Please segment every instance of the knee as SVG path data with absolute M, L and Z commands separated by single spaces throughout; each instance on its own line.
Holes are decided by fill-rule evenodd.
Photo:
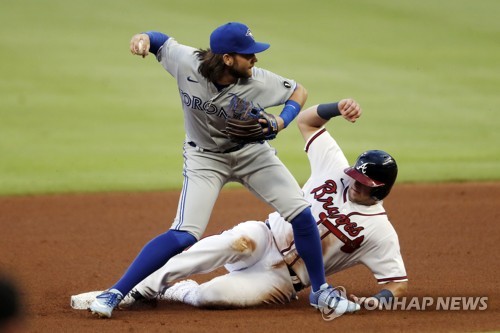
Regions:
M 249 222 L 246 226 L 245 232 L 237 235 L 231 242 L 231 249 L 237 256 L 239 262 L 245 265 L 245 267 L 250 267 L 259 261 L 265 254 L 267 250 L 272 243 L 272 236 L 268 227 L 263 222 Z M 230 271 L 243 268 L 244 267 L 232 267 Z
M 251 238 L 245 235 L 242 235 L 234 240 L 231 245 L 232 249 L 243 254 L 250 255 L 255 251 L 256 247 L 256 242 Z
M 269 239 L 270 232 L 268 228 L 264 223 L 256 221 L 248 221 L 238 225 L 227 232 L 231 240 L 229 245 L 232 250 L 240 254 L 247 255 L 252 255 L 264 248 Z
M 179 246 L 177 247 L 184 249 L 192 245 L 197 242 L 197 238 L 188 232 L 179 230 L 175 230 L 171 229 L 164 234 L 167 235 L 167 234 L 171 236 L 169 240 L 170 243 L 175 243 Z

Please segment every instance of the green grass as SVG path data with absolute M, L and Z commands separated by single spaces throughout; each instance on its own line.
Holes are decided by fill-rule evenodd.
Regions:
M 366 149 L 385 149 L 395 156 L 400 167 L 399 182 L 491 180 L 500 180 L 500 119 L 497 113 L 500 106 L 500 24 L 497 18 L 500 2 L 492 0 L 399 1 L 395 0 L 363 1 L 256 1 L 238 4 L 233 1 L 103 1 L 9 0 L 1 4 L 0 83 L 0 195 L 90 191 L 170 189 L 181 187 L 183 120 L 175 82 L 153 58 L 143 59 L 130 55 L 127 44 L 134 33 L 146 30 L 160 30 L 194 47 L 208 47 L 208 34 L 221 23 L 234 20 L 247 22 L 258 40 L 271 42 L 271 49 L 259 55 L 259 65 L 301 82 L 310 91 L 307 106 L 354 96 L 362 105 L 365 114 L 355 125 L 338 118 L 327 126 L 342 145 L 350 161 Z M 279 155 L 302 184 L 309 171 L 302 140 L 295 126 L 291 126 L 272 143 L 278 149 Z

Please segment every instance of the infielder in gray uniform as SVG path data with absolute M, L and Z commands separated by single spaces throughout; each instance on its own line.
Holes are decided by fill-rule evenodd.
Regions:
M 180 44 L 173 38 L 159 32 L 150 31 L 133 36 L 130 45 L 131 53 L 144 57 L 153 52 L 162 67 L 176 79 L 184 113 L 186 136 L 184 147 L 184 180 L 176 216 L 170 230 L 154 238 L 145 246 L 119 281 L 96 298 L 89 309 L 100 317 L 111 317 L 112 311 L 129 291 L 141 281 L 166 263 L 169 259 L 197 241 L 204 232 L 219 192 L 226 183 L 232 181 L 240 182 L 257 196 L 274 207 L 291 224 L 297 249 L 304 261 L 312 286 L 311 305 L 318 308 L 346 308 L 358 306 L 347 300 L 336 290 L 326 283 L 321 244 L 315 220 L 297 182 L 276 155 L 275 150 L 268 144 L 267 139 L 272 139 L 296 117 L 307 98 L 307 91 L 296 82 L 255 66 L 257 59 L 255 54 L 266 50 L 270 44 L 256 42 L 249 28 L 242 23 L 230 22 L 215 29 L 210 36 L 210 49 L 203 50 Z M 259 117 L 257 128 L 248 126 L 250 134 L 245 131 L 246 123 L 239 124 L 237 119 L 241 110 Z M 279 116 L 271 115 L 262 110 L 279 105 L 285 105 Z M 238 137 L 239 134 L 261 139 L 249 143 Z

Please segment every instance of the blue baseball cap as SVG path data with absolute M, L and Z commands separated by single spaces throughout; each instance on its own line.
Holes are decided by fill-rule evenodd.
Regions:
M 271 44 L 258 42 L 255 41 L 250 29 L 244 24 L 236 22 L 229 22 L 215 29 L 210 36 L 210 48 L 213 53 L 218 54 L 234 53 L 245 54 L 252 54 L 261 52 L 267 50 Z

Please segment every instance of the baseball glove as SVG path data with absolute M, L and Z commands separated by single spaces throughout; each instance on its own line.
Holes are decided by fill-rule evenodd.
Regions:
M 278 129 L 278 124 L 274 115 L 266 112 L 261 108 L 256 108 L 252 103 L 234 96 L 231 101 L 230 108 L 230 112 L 232 112 L 232 116 L 226 120 L 226 135 L 233 141 L 241 144 L 275 139 Z M 259 122 L 260 118 L 266 121 L 264 122 Z

